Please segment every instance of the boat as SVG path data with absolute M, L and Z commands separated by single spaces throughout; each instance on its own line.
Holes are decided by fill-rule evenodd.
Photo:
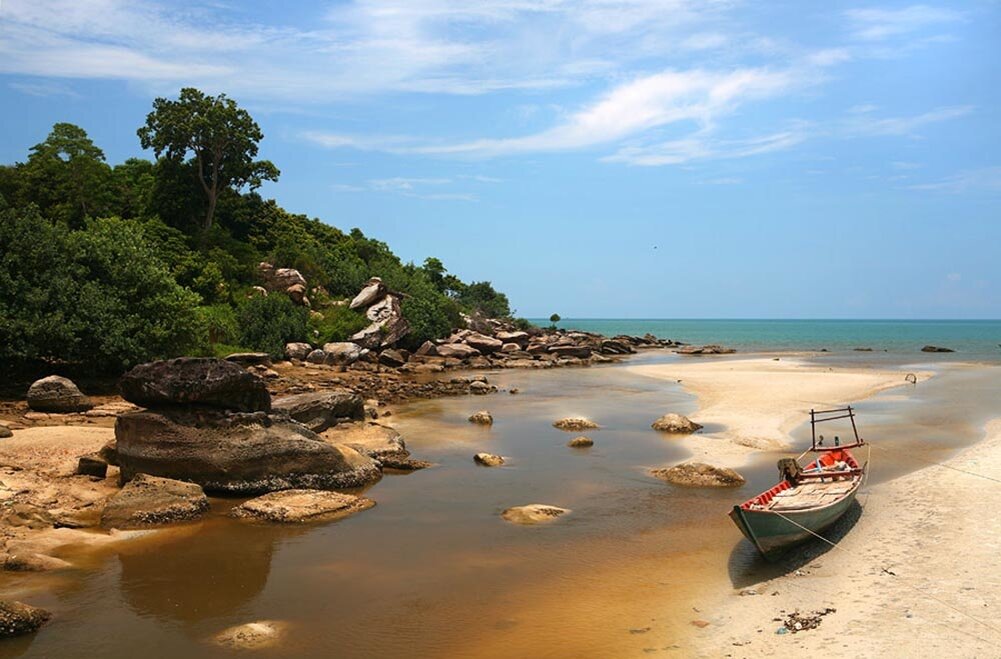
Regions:
M 859 437 L 853 409 L 849 406 L 844 408 L 810 411 L 812 444 L 798 459 L 786 458 L 779 461 L 781 480 L 775 486 L 732 508 L 730 517 L 743 534 L 765 558 L 771 560 L 791 547 L 816 536 L 840 519 L 851 507 L 864 478 L 868 462 L 860 465 L 851 450 L 866 445 L 865 440 Z M 850 419 L 855 441 L 842 445 L 836 436 L 833 444 L 825 446 L 823 435 L 817 436 L 817 424 L 846 418 Z M 816 459 L 802 467 L 799 460 L 811 452 Z

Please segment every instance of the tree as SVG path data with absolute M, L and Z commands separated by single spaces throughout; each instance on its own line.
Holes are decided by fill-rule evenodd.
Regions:
M 280 171 L 268 160 L 255 160 L 263 133 L 247 111 L 242 109 L 224 94 L 209 96 L 194 88 L 183 88 L 177 101 L 157 97 L 144 125 L 137 131 L 142 147 L 153 150 L 157 158 L 163 157 L 176 163 L 190 162 L 196 180 L 204 192 L 207 201 L 202 227 L 207 230 L 212 224 L 219 195 L 225 189 L 257 188 L 266 180 L 277 181 Z
M 111 171 L 105 160 L 104 152 L 94 144 L 83 129 L 70 123 L 56 123 L 46 140 L 32 147 L 26 163 L 20 167 L 23 180 L 21 189 L 27 201 L 37 204 L 44 214 L 51 219 L 61 221 L 73 227 L 80 227 L 88 216 L 98 217 L 106 211 L 110 195 L 108 187 Z
M 561 318 L 559 314 L 554 313 L 550 317 L 550 321 L 554 327 L 555 327 L 558 322 L 560 322 Z

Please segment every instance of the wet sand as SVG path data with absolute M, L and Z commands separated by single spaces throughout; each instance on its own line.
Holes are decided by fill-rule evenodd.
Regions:
M 648 428 L 653 419 L 672 410 L 701 419 L 705 399 L 682 389 L 688 380 L 710 386 L 694 369 L 704 366 L 726 383 L 732 368 L 758 369 L 747 386 L 781 373 L 770 359 L 680 361 L 676 356 L 650 354 L 620 365 L 553 371 L 487 373 L 501 393 L 416 402 L 398 407 L 384 420 L 402 431 L 413 454 L 438 466 L 410 474 L 389 475 L 365 493 L 379 505 L 352 518 L 329 524 L 293 528 L 242 524 L 224 516 L 237 499 L 213 499 L 210 518 L 107 549 L 101 554 L 60 554 L 80 569 L 43 575 L 0 575 L 0 594 L 51 609 L 57 617 L 37 635 L 0 646 L 0 655 L 55 656 L 98 651 L 107 657 L 130 656 L 135 647 L 158 647 L 167 655 L 219 656 L 209 639 L 225 628 L 258 620 L 284 620 L 290 630 L 280 646 L 254 656 L 650 656 L 718 656 L 739 650 L 727 636 L 732 624 L 722 617 L 735 590 L 791 570 L 762 564 L 726 517 L 728 508 L 774 481 L 774 453 L 736 445 L 749 484 L 735 490 L 676 489 L 648 476 L 648 468 L 683 461 L 694 452 L 731 443 L 721 439 L 730 429 L 712 421 L 702 435 L 671 438 Z M 978 440 L 982 427 L 963 426 L 963 419 L 992 407 L 996 395 L 963 396 L 966 406 L 955 406 L 955 393 L 998 382 L 997 370 L 947 368 L 917 387 L 881 392 L 860 403 L 866 434 L 914 456 L 937 456 Z M 504 507 L 536 502 L 571 508 L 574 513 L 542 527 L 513 526 L 498 518 Z M 574 451 L 564 445 L 574 435 L 551 428 L 553 419 L 575 415 L 591 416 L 602 427 L 590 433 L 595 448 Z M 865 374 L 839 393 L 861 395 L 901 381 L 906 370 L 851 368 Z M 771 426 L 792 431 L 773 438 L 803 449 L 802 415 L 775 420 Z M 633 368 L 686 368 L 681 386 L 671 380 L 638 376 Z M 477 467 L 471 456 L 483 450 L 511 458 L 502 468 Z M 492 428 L 473 427 L 465 417 L 485 407 L 496 417 Z M 874 458 L 879 472 L 914 469 L 910 462 Z M 825 366 L 809 380 L 844 381 L 839 366 Z M 767 604 L 786 609 L 785 588 Z M 788 371 L 812 373 L 819 366 L 806 363 Z

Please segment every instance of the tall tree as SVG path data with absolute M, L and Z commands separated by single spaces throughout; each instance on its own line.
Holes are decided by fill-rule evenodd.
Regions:
M 194 88 L 182 88 L 178 100 L 156 98 L 144 126 L 137 131 L 142 147 L 152 149 L 158 158 L 162 156 L 179 163 L 189 161 L 193 164 L 192 170 L 206 197 L 207 202 L 202 228 L 211 228 L 220 192 L 228 188 L 239 190 L 248 185 L 251 190 L 258 188 L 265 180 L 276 181 L 280 173 L 277 167 L 268 160 L 255 160 L 263 133 L 248 112 L 224 94 L 209 96 Z
M 106 211 L 109 198 L 109 182 L 111 170 L 106 163 L 103 151 L 93 143 L 83 129 L 71 123 L 56 123 L 46 140 L 32 147 L 27 161 L 20 169 L 23 176 L 22 188 L 27 200 L 36 203 L 50 219 L 61 220 L 74 227 L 82 226 L 84 218 L 91 216 L 97 217 Z

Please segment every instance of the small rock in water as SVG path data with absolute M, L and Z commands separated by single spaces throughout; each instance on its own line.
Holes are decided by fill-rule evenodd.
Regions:
M 51 618 L 51 613 L 43 609 L 30 606 L 17 601 L 5 600 L 0 600 L 0 638 L 7 638 L 31 633 L 37 630 Z
M 195 519 L 202 516 L 209 508 L 209 502 L 201 487 L 194 483 L 139 474 L 108 500 L 102 514 L 101 525 L 108 528 L 130 529 Z
M 367 498 L 325 490 L 294 489 L 272 492 L 248 501 L 234 508 L 229 515 L 235 517 L 252 518 L 281 523 L 298 523 L 320 521 L 330 521 L 348 516 L 374 506 L 375 502 Z
M 657 431 L 681 434 L 691 434 L 704 427 L 682 415 L 673 413 L 669 413 L 662 416 L 652 423 L 651 427 Z
M 504 465 L 505 461 L 503 457 L 498 455 L 486 453 L 478 453 L 474 455 L 474 461 L 478 464 L 489 467 Z
M 585 436 L 580 436 L 570 440 L 567 444 L 568 447 L 575 448 L 587 448 L 593 446 L 594 444 L 593 440 Z
M 591 429 L 595 429 L 599 427 L 596 423 L 588 419 L 579 417 L 567 417 L 554 422 L 553 426 L 561 430 L 570 431 L 581 431 Z
M 561 516 L 571 512 L 570 510 L 546 504 L 529 504 L 531 505 L 520 506 L 509 508 L 503 511 L 502 516 L 505 520 L 516 524 L 531 525 L 541 523 L 550 522 Z
M 236 650 L 256 650 L 275 646 L 280 642 L 286 630 L 287 623 L 271 620 L 263 620 L 229 628 L 216 635 L 213 639 L 214 643 L 223 647 Z
M 740 474 L 731 469 L 723 467 L 717 467 L 703 463 L 685 463 L 666 469 L 653 469 L 650 474 L 676 485 L 695 487 L 736 487 L 744 484 L 745 480 Z
M 468 418 L 469 422 L 480 425 L 493 425 L 493 418 L 489 411 L 481 410 L 476 412 Z

